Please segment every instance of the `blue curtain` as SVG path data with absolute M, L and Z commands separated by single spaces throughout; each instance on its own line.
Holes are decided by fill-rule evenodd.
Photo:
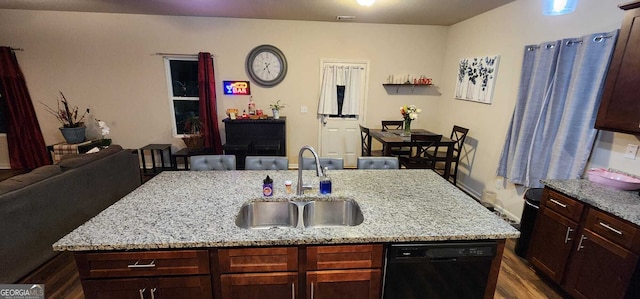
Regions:
M 540 179 L 571 179 L 580 178 L 590 154 L 597 131 L 593 128 L 610 59 L 612 55 L 618 31 L 592 34 L 586 36 L 526 46 L 524 56 L 518 97 L 497 170 L 497 175 L 508 178 L 510 182 L 528 187 L 542 187 Z

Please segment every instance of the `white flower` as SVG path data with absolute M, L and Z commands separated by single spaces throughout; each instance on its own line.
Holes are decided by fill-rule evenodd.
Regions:
M 415 105 L 407 105 L 400 107 L 400 111 L 403 118 L 403 119 L 408 120 L 413 120 L 417 119 L 418 115 L 418 114 L 422 112 L 422 109 L 417 108 Z
M 103 138 L 110 133 L 110 128 L 108 127 L 104 121 L 98 121 L 98 124 L 101 130 L 101 131 Z

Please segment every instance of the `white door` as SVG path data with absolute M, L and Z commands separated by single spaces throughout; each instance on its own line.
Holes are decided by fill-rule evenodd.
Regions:
M 366 97 L 368 88 L 368 62 L 323 61 L 321 71 L 327 65 L 357 66 L 362 68 L 360 90 L 359 95 L 358 112 L 354 115 L 333 116 L 327 115 L 320 116 L 320 156 L 330 158 L 344 158 L 344 167 L 353 168 L 357 167 L 357 159 L 360 155 L 360 137 L 359 124 L 364 123 L 364 118 L 366 103 Z
M 326 123 L 321 125 L 322 126 L 321 135 L 321 156 L 329 158 L 343 158 L 345 167 L 357 167 L 357 158 L 360 153 L 360 145 L 359 120 L 355 118 L 331 118 L 326 118 Z

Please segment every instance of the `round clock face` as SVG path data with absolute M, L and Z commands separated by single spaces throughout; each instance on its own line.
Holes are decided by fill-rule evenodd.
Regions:
M 287 70 L 287 63 L 283 53 L 276 47 L 269 45 L 261 45 L 252 50 L 247 57 L 246 64 L 246 71 L 256 84 L 270 87 L 279 84 L 285 77 Z

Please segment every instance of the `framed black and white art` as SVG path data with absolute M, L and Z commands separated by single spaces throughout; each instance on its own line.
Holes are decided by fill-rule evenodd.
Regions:
M 472 101 L 482 103 L 491 104 L 498 66 L 499 60 L 499 55 L 489 56 L 460 59 L 458 69 L 455 94 L 456 99 Z

